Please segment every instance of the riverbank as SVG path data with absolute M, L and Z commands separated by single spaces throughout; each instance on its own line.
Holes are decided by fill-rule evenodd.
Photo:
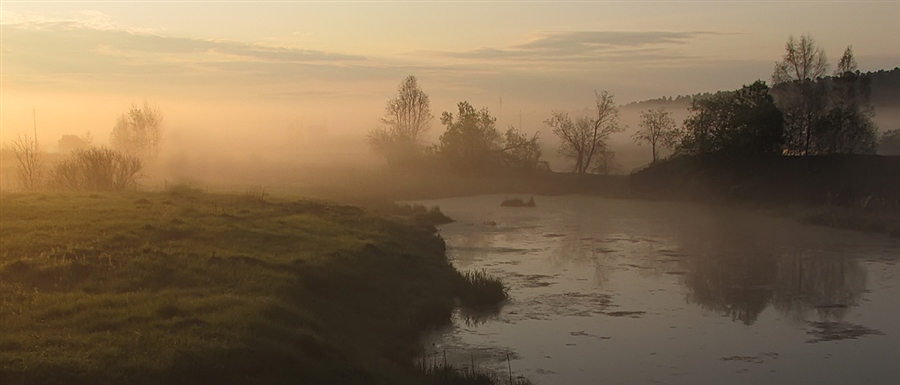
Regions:
M 772 156 L 747 158 L 722 155 L 700 156 L 685 156 L 661 161 L 631 175 L 629 179 L 631 197 L 639 199 L 658 200 L 691 201 L 758 209 L 780 215 L 787 215 L 803 222 L 840 228 L 879 233 L 895 237 L 900 236 L 900 156 L 850 155 L 814 156 L 804 157 Z
M 464 278 L 446 261 L 444 244 L 431 224 L 354 207 L 316 201 L 269 198 L 259 194 L 212 194 L 180 187 L 166 192 L 115 194 L 4 194 L 0 200 L 0 331 L 0 384 L 257 384 L 416 384 L 426 382 L 410 360 L 418 348 L 420 332 L 447 321 L 459 292 L 466 288 Z

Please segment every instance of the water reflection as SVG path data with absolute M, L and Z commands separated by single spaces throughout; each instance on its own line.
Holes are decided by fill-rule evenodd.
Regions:
M 857 304 L 866 287 L 866 272 L 858 259 L 845 256 L 835 256 L 813 250 L 794 251 L 779 251 L 786 246 L 759 237 L 753 242 L 735 240 L 732 233 L 728 233 L 724 241 L 718 242 L 713 252 L 694 252 L 688 257 L 680 258 L 677 264 L 687 272 L 679 280 L 686 290 L 687 300 L 711 311 L 730 316 L 734 320 L 750 326 L 769 305 L 786 317 L 799 321 L 805 320 L 812 311 L 821 320 L 842 320 L 849 308 Z M 688 246 L 691 240 L 682 239 Z
M 599 377 L 610 383 L 855 383 L 863 375 L 872 382 L 897 383 L 900 373 L 893 361 L 900 345 L 900 310 L 893 304 L 900 295 L 900 263 L 900 243 L 867 235 L 809 226 L 753 213 L 695 205 L 607 200 L 588 197 L 543 197 L 537 200 L 538 207 L 529 209 L 499 209 L 503 197 L 483 196 L 430 202 L 459 222 L 441 227 L 455 265 L 462 269 L 483 269 L 500 276 L 511 288 L 512 300 L 495 312 L 474 315 L 461 310 L 454 315 L 456 326 L 426 342 L 469 364 L 474 356 L 479 365 L 507 367 L 506 352 L 516 353 L 512 364 L 541 383 L 594 384 Z

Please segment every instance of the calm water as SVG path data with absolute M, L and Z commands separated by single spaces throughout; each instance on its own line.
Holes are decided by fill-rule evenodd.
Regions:
M 861 383 L 900 384 L 900 240 L 874 235 L 799 224 L 790 220 L 742 211 L 690 204 L 611 200 L 594 197 L 536 197 L 537 208 L 500 208 L 504 196 L 491 195 L 420 202 L 438 206 L 457 222 L 440 227 L 452 261 L 460 270 L 481 269 L 501 277 L 510 287 L 511 300 L 497 312 L 475 315 L 456 312 L 453 326 L 425 337 L 430 351 L 460 367 L 475 366 L 523 374 L 539 384 L 656 383 L 681 384 L 838 384 Z

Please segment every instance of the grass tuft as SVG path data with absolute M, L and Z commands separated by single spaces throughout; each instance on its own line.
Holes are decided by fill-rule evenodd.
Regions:
M 472 308 L 489 308 L 498 306 L 508 299 L 508 289 L 501 279 L 488 273 L 484 270 L 465 271 L 461 276 L 461 280 L 458 286 L 458 292 L 461 304 L 464 306 Z

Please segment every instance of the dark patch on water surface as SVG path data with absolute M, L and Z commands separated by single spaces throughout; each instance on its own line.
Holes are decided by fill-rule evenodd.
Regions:
M 542 235 L 547 238 L 553 238 L 564 237 L 567 235 L 556 233 L 550 233 Z
M 807 330 L 807 334 L 811 337 L 805 342 L 810 343 L 815 343 L 827 341 L 836 341 L 848 339 L 855 339 L 870 335 L 885 335 L 883 332 L 860 325 L 843 322 L 822 322 L 810 321 L 806 323 L 814 329 Z
M 582 331 L 574 331 L 576 332 L 572 332 L 568 333 L 572 336 L 579 337 L 589 337 L 606 340 L 611 339 L 611 337 L 609 336 L 599 336 Z
M 621 317 L 640 318 L 641 314 L 642 315 L 647 313 L 644 311 L 612 311 L 614 312 L 609 312 L 603 313 L 609 316 L 617 317 Z
M 753 356 L 738 356 L 738 355 L 726 357 L 721 358 L 722 361 L 738 361 L 748 363 L 755 363 L 760 364 L 764 363 L 768 359 L 777 359 L 780 354 L 773 352 L 764 352 Z

